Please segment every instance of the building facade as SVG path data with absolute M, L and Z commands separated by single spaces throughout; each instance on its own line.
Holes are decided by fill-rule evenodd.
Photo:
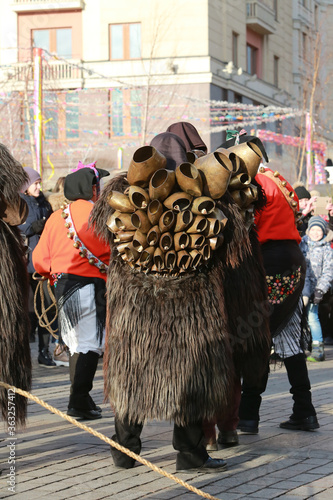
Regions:
M 135 149 L 145 144 L 175 121 L 190 121 L 195 125 L 210 150 L 214 150 L 224 141 L 226 128 L 241 129 L 256 133 L 261 130 L 292 137 L 304 128 L 302 118 L 311 96 L 314 43 L 319 27 L 328 38 L 325 28 L 332 2 L 315 0 L 295 0 L 288 2 L 277 0 L 153 0 L 123 0 L 119 2 L 107 0 L 0 0 L 0 137 L 25 164 L 32 163 L 35 121 L 33 107 L 35 96 L 33 47 L 42 48 L 43 105 L 42 118 L 44 180 L 66 174 L 79 160 L 90 161 L 97 159 L 100 166 L 110 170 L 127 167 Z M 281 165 L 280 171 L 293 181 L 297 175 L 298 148 L 267 141 L 266 147 L 273 166 Z M 307 78 L 307 93 L 304 97 L 304 84 Z

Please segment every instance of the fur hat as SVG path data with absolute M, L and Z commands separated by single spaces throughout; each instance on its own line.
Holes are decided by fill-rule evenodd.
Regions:
M 328 230 L 328 226 L 326 222 L 322 217 L 318 216 L 313 216 L 309 219 L 308 226 L 308 230 L 315 226 L 319 226 L 322 230 L 325 236 L 327 234 Z
M 153 138 L 150 144 L 152 146 L 165 156 L 167 160 L 167 164 L 166 168 L 173 171 L 176 170 L 177 166 L 184 162 L 187 162 L 186 147 L 182 139 L 177 135 L 170 132 L 166 132 L 159 134 Z
M 37 181 L 41 181 L 41 176 L 38 171 L 30 167 L 25 167 L 24 170 L 28 175 L 29 179 L 22 187 L 21 190 L 22 193 L 25 193 L 29 187 Z
M 207 147 L 201 138 L 198 132 L 194 126 L 190 123 L 186 122 L 177 122 L 167 127 L 167 132 L 169 132 L 179 136 L 183 140 L 186 147 L 186 151 L 198 150 L 202 150 L 207 155 Z
M 296 187 L 295 186 L 294 191 L 296 192 L 296 196 L 297 194 L 299 200 L 304 199 L 309 199 L 311 198 L 311 194 L 310 193 L 305 187 L 305 186 L 300 185 Z

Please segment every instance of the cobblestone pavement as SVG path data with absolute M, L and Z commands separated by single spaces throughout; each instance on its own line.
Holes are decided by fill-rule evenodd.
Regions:
M 292 402 L 285 368 L 280 367 L 271 373 L 262 405 L 259 434 L 254 436 L 241 434 L 239 446 L 213 452 L 212 456 L 227 459 L 228 470 L 218 474 L 179 474 L 180 478 L 220 499 L 226 500 L 247 499 L 268 499 L 281 498 L 285 500 L 302 499 L 332 500 L 333 494 L 333 346 L 326 349 L 326 362 L 308 364 L 312 386 L 313 399 L 321 426 L 316 432 L 289 431 L 280 429 L 277 424 L 290 415 Z M 35 403 L 29 403 L 28 422 L 26 429 L 16 434 L 15 449 L 15 493 L 8 490 L 10 449 L 11 440 L 2 425 L 0 432 L 0 498 L 12 497 L 18 500 L 47 499 L 71 499 L 94 500 L 111 498 L 119 500 L 144 499 L 156 500 L 169 499 L 189 499 L 202 498 L 140 464 L 131 470 L 119 470 L 113 466 L 108 445 L 92 435 L 84 432 Z M 37 344 L 33 342 L 31 346 L 33 357 L 33 382 L 32 393 L 62 411 L 66 411 L 69 387 L 68 368 L 62 367 L 47 369 L 37 364 Z M 175 473 L 175 452 L 172 447 L 172 426 L 167 422 L 150 422 L 144 427 L 142 456 L 171 473 Z M 103 407 L 103 419 L 84 422 L 109 437 L 113 434 L 113 414 L 108 404 L 103 402 L 102 359 L 95 380 L 93 394 L 95 401 Z

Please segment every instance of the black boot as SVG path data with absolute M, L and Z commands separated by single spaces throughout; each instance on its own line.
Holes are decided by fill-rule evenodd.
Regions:
M 177 472 L 194 473 L 192 472 L 213 473 L 217 473 L 223 471 L 227 468 L 227 464 L 225 460 L 212 458 L 207 453 L 204 443 L 204 435 L 202 422 L 195 423 L 192 423 L 185 426 L 181 426 L 174 424 L 173 439 L 173 447 L 178 451 L 176 459 L 176 468 Z
M 239 420 L 237 428 L 243 432 L 250 434 L 258 434 L 259 419 L 260 421 L 259 411 L 262 399 L 261 395 L 266 389 L 269 372 L 269 368 L 268 366 L 260 382 L 256 386 L 248 383 L 244 378 L 242 385 L 242 391 L 241 400 L 239 408 Z
M 77 361 L 79 356 L 79 353 L 75 353 L 69 356 L 69 372 L 71 385 L 70 390 L 70 396 L 72 393 L 72 388 L 74 383 L 74 379 Z
M 293 430 L 313 430 L 319 428 L 319 424 L 317 420 L 316 413 L 312 403 L 311 388 L 306 364 L 306 360 L 303 354 L 299 354 L 285 359 L 284 362 L 291 387 L 290 392 L 293 396 L 294 403 L 293 408 L 293 412 L 288 421 L 283 422 L 279 425 L 282 428 Z
M 75 354 L 69 356 L 69 369 L 71 386 L 70 389 L 70 395 L 71 397 L 73 391 L 74 379 L 76 368 L 77 362 L 79 357 L 79 353 L 73 353 Z M 89 393 L 88 398 L 90 401 L 90 406 L 95 410 L 101 413 L 102 413 L 102 409 L 101 407 L 96 405 Z
M 129 423 L 127 419 L 120 421 L 116 415 L 115 420 L 115 428 L 116 434 L 112 436 L 112 440 L 127 448 L 131 451 L 139 455 L 141 450 L 141 441 L 140 436 L 144 425 L 136 423 Z M 135 459 L 125 454 L 114 447 L 110 446 L 111 453 L 115 466 L 127 469 L 133 468 L 135 464 Z
M 52 357 L 49 352 L 47 347 L 45 347 L 39 352 L 38 359 L 38 363 L 48 368 L 51 367 L 56 367 L 56 364 L 52 358 Z
M 71 390 L 67 414 L 71 416 L 86 419 L 97 419 L 102 417 L 101 412 L 98 410 L 89 393 L 93 386 L 93 380 L 96 372 L 99 356 L 100 355 L 92 351 L 88 351 L 86 354 L 80 353 L 77 357 L 75 356 L 70 363 Z

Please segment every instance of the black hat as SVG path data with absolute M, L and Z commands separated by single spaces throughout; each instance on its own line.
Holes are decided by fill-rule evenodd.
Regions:
M 163 133 L 159 134 L 152 139 L 150 146 L 152 146 L 166 157 L 167 161 L 167 165 L 166 168 L 173 171 L 182 163 L 187 162 L 186 147 L 182 139 L 178 136 L 172 133 L 168 132 Z
M 299 200 L 304 199 L 311 199 L 311 195 L 309 191 L 304 187 L 306 186 L 298 186 L 293 190 L 295 191 L 297 196 Z
M 261 152 L 266 162 L 269 162 L 268 157 L 266 151 L 262 142 L 258 137 L 250 135 L 247 135 L 246 132 L 242 134 L 242 130 L 239 135 L 238 134 L 237 131 L 232 131 L 230 132 L 235 132 L 235 134 L 230 134 L 233 136 L 218 147 L 221 148 L 227 149 L 237 144 L 236 143 L 237 134 L 239 138 L 238 140 L 238 144 L 241 144 L 247 142 L 253 142 L 257 145 Z
M 84 166 L 79 162 L 82 166 L 77 170 L 72 173 L 67 175 L 65 179 L 64 186 L 64 195 L 68 200 L 73 201 L 80 199 L 86 200 L 90 200 L 93 196 L 93 191 L 92 186 L 99 183 L 100 179 L 111 174 L 108 171 L 94 167 Z

